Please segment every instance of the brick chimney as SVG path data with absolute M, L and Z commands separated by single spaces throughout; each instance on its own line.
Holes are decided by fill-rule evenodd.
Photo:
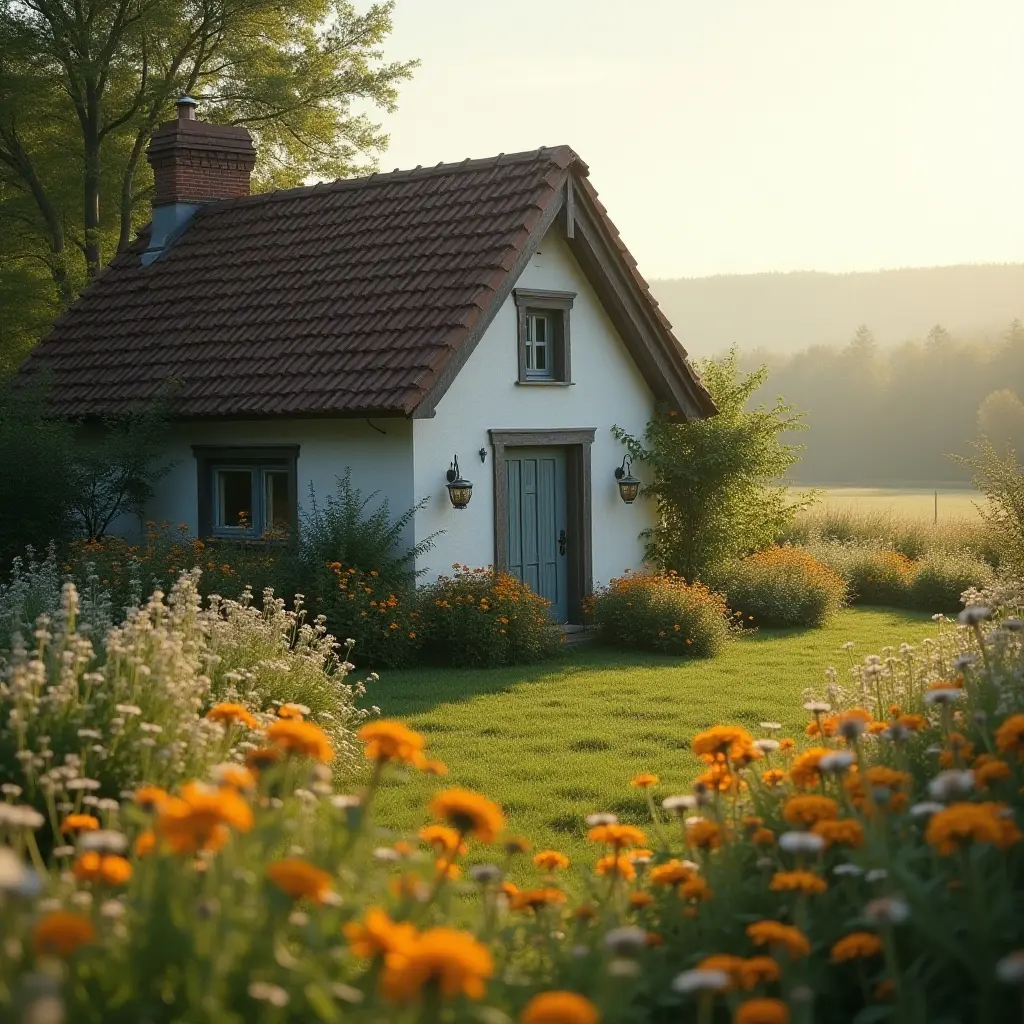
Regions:
M 199 207 L 206 203 L 248 195 L 250 178 L 256 154 L 249 132 L 244 127 L 216 125 L 197 120 L 195 116 L 196 100 L 186 96 L 177 101 L 177 119 L 163 124 L 153 133 L 147 152 L 147 159 L 153 169 L 155 180 L 155 194 L 149 247 L 141 259 L 144 265 L 152 263 L 183 229 Z

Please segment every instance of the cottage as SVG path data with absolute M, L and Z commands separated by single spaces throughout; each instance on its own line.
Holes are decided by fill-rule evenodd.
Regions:
M 624 503 L 616 476 L 625 454 L 611 427 L 641 433 L 658 401 L 687 419 L 710 416 L 715 409 L 597 197 L 584 162 L 567 146 L 249 195 L 255 152 L 247 130 L 197 121 L 194 100 L 178 104 L 178 117 L 154 132 L 148 153 L 156 184 L 152 221 L 80 298 L 32 354 L 25 369 L 51 371 L 57 412 L 84 417 L 115 413 L 177 381 L 175 426 L 167 442 L 174 469 L 159 483 L 150 518 L 186 524 L 200 535 L 229 538 L 295 523 L 311 486 L 322 499 L 347 467 L 363 492 L 378 490 L 400 512 L 429 495 L 408 540 L 444 531 L 421 565 L 429 579 L 456 563 L 504 566 L 551 600 L 557 621 L 578 621 L 582 601 L 595 584 L 642 562 L 641 530 L 652 522 L 649 505 Z

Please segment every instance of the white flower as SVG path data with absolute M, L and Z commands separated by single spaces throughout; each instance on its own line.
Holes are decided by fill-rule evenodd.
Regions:
M 677 795 L 666 797 L 662 802 L 662 806 L 666 811 L 673 812 L 680 812 L 695 808 L 697 803 L 696 798 L 691 795 Z
M 124 903 L 117 899 L 108 899 L 100 906 L 100 915 L 108 919 L 117 919 L 123 916 L 126 910 Z
M 974 626 L 991 617 L 992 612 L 989 607 L 982 605 L 973 605 L 966 608 L 958 614 L 958 621 L 961 625 Z
M 775 722 L 759 722 L 759 727 L 767 731 L 780 731 L 782 728 L 782 724 Z
M 840 773 L 845 771 L 855 763 L 856 757 L 853 752 L 845 750 L 838 750 L 822 756 L 819 762 L 820 771 Z
M 865 873 L 861 866 L 848 862 L 838 864 L 833 869 L 833 874 L 841 876 L 857 877 Z
M 853 641 L 847 641 L 841 645 L 841 649 L 847 651 L 852 650 L 855 645 Z
M 22 861 L 10 848 L 3 846 L 0 850 L 0 891 L 12 891 L 17 889 L 21 886 L 26 869 Z
M 972 653 L 967 652 L 959 655 L 954 659 L 953 666 L 959 673 L 975 664 L 976 660 L 976 656 Z
M 972 792 L 974 788 L 975 778 L 973 770 L 967 769 L 950 769 L 938 773 L 928 784 L 929 794 L 937 801 L 949 801 L 952 797 Z
M 479 864 L 471 866 L 469 873 L 472 879 L 482 884 L 487 884 L 498 881 L 502 878 L 503 872 L 497 865 L 491 864 Z
M 255 1000 L 268 1003 L 272 1006 L 280 1008 L 288 1005 L 290 997 L 286 990 L 279 986 L 264 982 L 259 981 L 250 983 L 247 993 Z
M 922 801 L 912 805 L 909 809 L 910 816 L 917 818 L 924 817 L 929 817 L 933 814 L 944 809 L 944 804 L 933 801 Z
M 771 739 L 757 739 L 754 743 L 755 746 L 764 753 L 771 753 L 777 751 L 780 745 L 778 741 Z
M 124 715 L 139 716 L 143 713 L 141 708 L 136 705 L 124 704 L 116 704 L 116 711 L 120 714 Z
M 634 956 L 646 948 L 647 934 L 644 929 L 633 926 L 623 926 L 608 931 L 604 937 L 605 946 L 617 956 Z
M 70 845 L 62 845 L 54 848 L 52 851 L 52 855 L 59 858 L 73 856 L 76 852 L 75 847 Z
M 724 991 L 728 988 L 730 980 L 725 971 L 708 969 L 694 969 L 682 973 L 676 976 L 672 983 L 672 988 L 678 993 L 688 993 L 700 991 L 712 991 L 719 992 Z
M 930 690 L 925 693 L 924 697 L 926 704 L 953 704 L 961 699 L 963 692 L 960 688 L 952 687 L 945 687 L 937 689 Z
M 600 812 L 589 815 L 585 819 L 587 826 L 592 828 L 598 826 L 618 823 L 618 819 L 615 814 L 606 812 Z
M 92 850 L 116 854 L 122 853 L 127 849 L 128 839 L 123 833 L 113 830 L 97 830 L 82 833 L 79 838 L 79 848 L 84 851 Z
M 864 909 L 864 918 L 873 923 L 901 924 L 909 918 L 909 905 L 903 900 L 896 897 L 884 897 L 870 901 Z
M 14 799 L 18 798 L 22 792 L 22 788 L 16 784 L 10 783 L 6 783 L 0 786 L 0 791 L 4 796 L 8 796 Z
M 394 862 L 401 859 L 401 853 L 390 847 L 378 847 L 373 850 L 373 856 L 376 860 L 384 862 Z
M 825 847 L 825 840 L 817 834 L 808 832 L 790 831 L 781 834 L 778 839 L 778 845 L 784 852 L 801 854 L 806 853 L 811 854 L 821 852 Z
M 878 868 L 867 871 L 864 879 L 869 883 L 885 880 L 888 876 L 887 869 Z
M 996 965 L 995 971 L 997 979 L 1005 984 L 1016 985 L 1024 985 L 1024 950 L 1017 950 L 1000 959 Z
M 65 783 L 65 788 L 69 791 L 94 791 L 101 788 L 101 783 L 96 780 L 82 777 L 72 779 Z
M 346 810 L 360 806 L 362 800 L 359 796 L 348 794 L 338 794 L 330 798 L 330 802 L 332 806 L 338 809 Z
M 807 711 L 815 714 L 826 713 L 831 710 L 831 705 L 826 702 L 820 701 L 809 701 L 803 705 L 804 709 Z

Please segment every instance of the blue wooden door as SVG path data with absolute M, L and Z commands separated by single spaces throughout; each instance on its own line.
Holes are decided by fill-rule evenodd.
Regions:
M 567 534 L 566 463 L 564 449 L 527 447 L 506 449 L 506 467 L 508 487 L 508 566 L 510 572 L 551 603 L 551 615 L 556 622 L 566 622 L 568 616 L 567 573 L 567 553 L 569 541 Z

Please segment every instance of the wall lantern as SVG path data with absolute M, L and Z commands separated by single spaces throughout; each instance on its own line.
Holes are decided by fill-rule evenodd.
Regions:
M 461 476 L 457 454 L 446 474 L 448 492 L 452 504 L 455 509 L 465 509 L 471 498 L 473 484 Z
M 632 504 L 637 497 L 641 485 L 641 481 L 632 476 L 631 470 L 632 464 L 632 457 L 627 453 L 623 459 L 622 465 L 614 470 L 614 474 L 618 484 L 619 493 L 625 504 Z

